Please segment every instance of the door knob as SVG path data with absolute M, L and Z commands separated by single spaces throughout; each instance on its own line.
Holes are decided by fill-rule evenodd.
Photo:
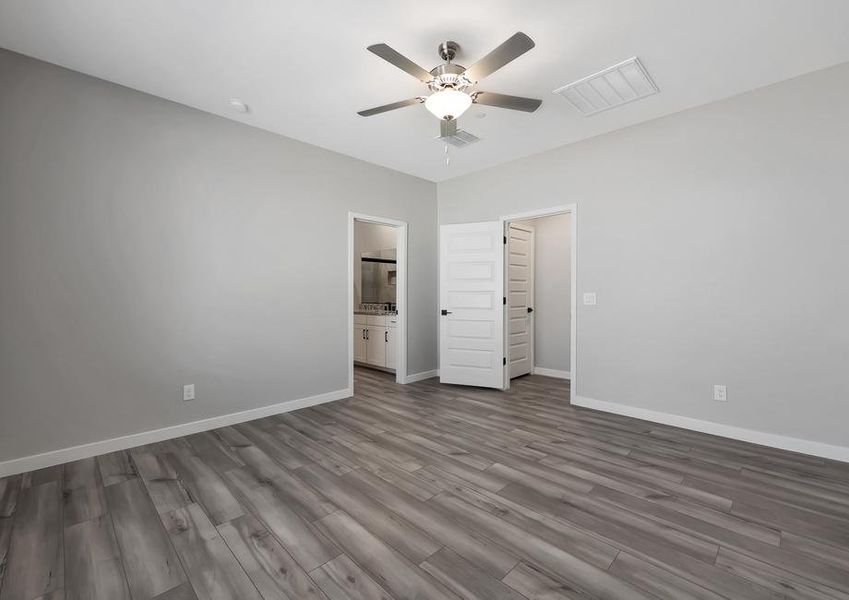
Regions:
M 452 314 L 452 312 L 445 309 L 442 309 L 441 311 L 441 315 L 444 316 L 448 316 L 446 315 Z

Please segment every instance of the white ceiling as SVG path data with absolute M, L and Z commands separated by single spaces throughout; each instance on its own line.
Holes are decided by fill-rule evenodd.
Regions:
M 480 0 L 471 1 L 331 0 L 0 0 L 0 46 L 213 113 L 436 182 L 698 105 L 849 60 L 849 2 L 842 0 Z M 444 164 L 443 147 L 434 140 L 439 122 L 419 105 L 365 119 L 355 111 L 423 94 L 425 85 L 366 51 L 365 46 L 383 41 L 429 70 L 439 63 L 437 44 L 451 38 L 463 46 L 456 62 L 468 66 L 518 30 L 533 37 L 537 47 L 482 82 L 477 89 L 542 98 L 543 105 L 534 115 L 473 105 L 459 125 L 483 139 L 471 147 L 454 150 L 450 167 Z M 591 117 L 582 117 L 552 90 L 635 55 L 640 58 L 662 93 Z M 243 116 L 227 106 L 227 99 L 240 97 L 253 111 Z

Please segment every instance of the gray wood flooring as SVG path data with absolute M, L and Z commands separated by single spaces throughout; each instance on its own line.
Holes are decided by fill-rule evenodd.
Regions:
M 357 369 L 355 398 L 0 480 L 0 600 L 69 599 L 192 600 L 196 599 L 383 600 L 429 599 L 530 600 L 606 598 L 849 599 L 849 465 L 568 406 L 568 382 L 537 376 L 517 379 L 509 393 L 440 385 L 434 380 L 399 387 L 385 374 Z

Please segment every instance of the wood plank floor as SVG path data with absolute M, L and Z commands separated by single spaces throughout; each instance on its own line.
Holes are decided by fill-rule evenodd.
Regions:
M 355 398 L 0 480 L 0 600 L 69 599 L 189 600 L 193 599 L 386 600 L 426 599 L 531 600 L 606 598 L 849 599 L 849 465 L 568 406 L 568 382 L 537 376 L 519 378 L 508 393 L 439 385 L 434 379 L 400 387 L 386 374 L 357 369 Z

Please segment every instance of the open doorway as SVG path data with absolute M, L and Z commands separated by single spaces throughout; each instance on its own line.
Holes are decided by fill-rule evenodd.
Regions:
M 523 328 L 535 330 L 533 322 L 536 311 L 533 288 L 526 288 L 526 297 L 519 302 L 514 296 L 513 309 L 508 304 L 510 280 L 508 252 L 508 235 L 511 223 L 521 229 L 522 223 L 557 215 L 568 215 L 568 220 L 552 221 L 552 227 L 562 250 L 550 250 L 554 253 L 565 252 L 565 256 L 556 256 L 563 276 L 568 280 L 568 287 L 550 296 L 557 310 L 546 309 L 546 313 L 556 313 L 565 308 L 569 315 L 564 327 L 552 332 L 559 350 L 554 349 L 555 362 L 543 365 L 537 362 L 534 352 L 537 344 L 529 339 L 522 367 L 539 374 L 552 375 L 552 370 L 570 378 L 570 400 L 576 396 L 576 334 L 577 328 L 575 307 L 576 287 L 577 208 L 574 204 L 503 217 L 499 221 L 447 224 L 440 226 L 439 281 L 440 309 L 439 350 L 439 376 L 442 383 L 505 389 L 510 387 L 509 347 L 520 337 L 511 333 L 509 318 L 524 319 Z M 524 226 L 526 247 L 534 243 L 532 226 Z
M 406 308 L 407 226 L 405 222 L 375 216 L 349 213 L 349 386 L 353 389 L 355 368 L 391 374 L 397 383 L 406 383 Z
M 512 221 L 507 224 L 507 343 L 507 366 L 510 379 L 534 373 L 568 380 L 571 376 L 570 340 L 571 324 L 571 237 L 570 212 L 531 219 Z
M 576 359 L 575 297 L 576 273 L 575 206 L 502 217 L 505 230 L 505 359 L 505 389 L 510 387 L 510 380 L 529 374 L 537 374 L 570 380 L 570 396 L 574 398 L 574 378 Z

